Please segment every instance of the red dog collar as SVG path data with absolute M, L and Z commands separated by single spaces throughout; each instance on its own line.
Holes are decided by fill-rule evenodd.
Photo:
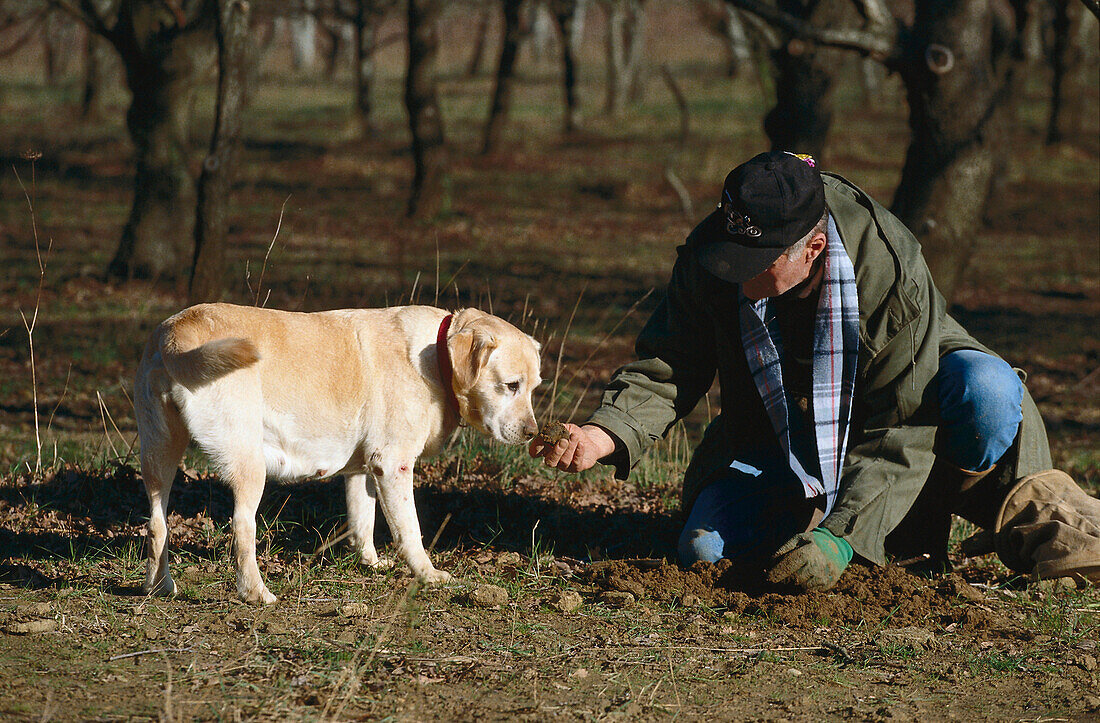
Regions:
M 448 333 L 454 314 L 449 314 L 442 319 L 437 335 L 437 360 L 440 377 L 448 405 L 461 423 L 462 420 L 458 401 L 453 388 L 453 368 L 447 344 Z

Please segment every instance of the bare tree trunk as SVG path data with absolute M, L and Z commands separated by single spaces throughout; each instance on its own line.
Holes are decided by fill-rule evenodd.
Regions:
M 377 25 L 374 13 L 373 0 L 356 0 L 356 18 L 354 23 L 356 56 L 355 61 L 355 102 L 353 123 L 356 137 L 365 137 L 370 133 L 372 126 L 372 114 L 371 91 L 374 84 L 375 72 L 374 55 L 377 37 Z
M 195 207 L 195 183 L 187 167 L 187 143 L 194 87 L 208 60 L 215 17 L 204 5 L 183 28 L 173 24 L 177 16 L 160 2 L 124 4 L 118 30 L 110 38 L 121 54 L 132 99 L 127 115 L 127 125 L 135 147 L 136 165 L 133 205 L 118 248 L 107 272 L 113 277 L 180 278 L 193 258 Z
M 1084 62 L 1083 40 L 1085 35 L 1082 31 L 1083 24 L 1096 20 L 1086 12 L 1082 3 L 1068 0 L 1056 0 L 1050 4 L 1054 13 L 1052 26 L 1053 41 L 1049 56 L 1052 70 L 1052 93 L 1050 113 L 1048 119 L 1046 143 L 1050 145 L 1060 143 L 1068 131 L 1072 133 L 1080 128 L 1083 101 L 1087 84 L 1084 75 L 1087 68 Z
M 723 2 L 726 17 L 725 28 L 725 36 L 728 55 L 728 63 L 727 74 L 731 79 L 736 77 L 743 68 L 751 66 L 752 62 L 752 50 L 749 38 L 739 11 Z
M 909 96 L 911 141 L 891 210 L 917 235 L 940 291 L 950 300 L 975 250 L 975 239 L 991 187 L 996 153 L 1003 153 L 1004 97 L 1010 82 L 1015 27 L 1012 16 L 990 0 L 931 0 L 917 4 L 912 37 L 921 41 L 910 43 L 901 69 Z
M 177 75 L 150 69 L 129 69 L 129 82 L 134 98 L 127 115 L 127 124 L 136 149 L 135 195 L 129 219 L 124 229 L 119 248 L 109 267 L 110 275 L 121 277 L 177 276 L 191 257 L 195 193 L 194 181 L 187 167 L 187 140 L 191 109 L 192 73 Z
M 355 45 L 355 28 L 338 16 L 327 22 L 318 23 L 328 40 L 328 47 L 325 59 L 325 76 L 331 80 L 335 79 L 340 66 L 341 56 L 346 57 L 352 64 L 357 55 L 357 49 Z
M 467 78 L 476 77 L 483 62 L 487 41 L 489 27 L 492 17 L 495 3 L 487 3 L 480 13 L 475 33 L 475 41 L 465 73 Z
M 823 155 L 834 112 L 833 100 L 837 71 L 849 58 L 849 54 L 837 49 L 817 47 L 795 37 L 771 54 L 775 66 L 776 104 L 765 117 L 764 128 L 774 150 L 785 150 L 806 153 L 819 157 Z M 779 4 L 788 12 L 818 27 L 842 26 L 858 16 L 849 0 L 785 0 Z
M 590 0 L 566 0 L 574 6 L 570 28 L 567 41 L 573 50 L 574 56 L 578 53 L 582 45 L 587 11 L 590 4 Z
M 496 82 L 489 115 L 485 128 L 482 153 L 487 154 L 494 152 L 499 146 L 507 118 L 513 87 L 515 62 L 521 38 L 520 8 L 522 0 L 503 0 L 504 28 L 502 48 L 496 76 Z
M 291 60 L 293 70 L 300 72 L 308 72 L 315 67 L 317 38 L 316 28 L 317 22 L 313 12 L 316 7 L 316 0 L 302 0 L 302 10 L 294 15 L 289 22 L 291 38 Z
M 55 85 L 61 81 L 69 66 L 69 62 L 73 54 L 74 27 L 71 20 L 59 10 L 51 9 L 47 13 L 42 29 L 44 73 L 46 84 Z
M 566 134 L 572 133 L 580 124 L 580 114 L 576 88 L 577 73 L 576 60 L 583 34 L 584 16 L 588 0 L 553 0 L 551 8 L 560 28 L 562 37 L 562 53 L 563 87 L 565 106 L 563 129 Z
M 554 21 L 548 9 L 546 0 L 537 0 L 530 5 L 531 20 L 529 25 L 531 30 L 531 46 L 535 60 L 540 63 L 545 59 L 549 52 L 552 40 Z
M 90 30 L 86 35 L 84 73 L 81 100 L 81 118 L 86 121 L 99 121 L 105 116 L 108 91 L 115 61 L 109 44 Z
M 198 197 L 195 233 L 195 253 L 189 291 L 189 303 L 216 301 L 222 293 L 225 272 L 228 223 L 228 207 L 232 183 L 240 152 L 240 135 L 242 123 L 242 111 L 247 102 L 248 46 L 251 6 L 248 0 L 218 0 L 218 21 L 216 32 L 218 51 L 218 76 L 215 119 L 209 152 L 204 161 L 198 185 Z
M 604 111 L 613 116 L 620 115 L 629 101 L 637 98 L 640 91 L 640 66 L 644 50 L 645 18 L 642 0 L 610 0 L 606 48 L 607 62 L 607 92 Z
M 446 167 L 446 151 L 442 118 L 437 100 L 435 70 L 438 41 L 436 22 L 439 9 L 438 0 L 407 0 L 408 64 L 405 87 L 405 101 L 410 123 L 414 164 L 414 176 L 407 214 L 416 218 L 429 218 L 438 214 L 443 204 L 443 186 Z
M 860 66 L 860 79 L 863 92 L 863 101 L 865 106 L 872 107 L 876 105 L 882 100 L 883 86 L 887 76 L 886 68 L 879 62 L 869 58 L 860 58 L 859 62 Z

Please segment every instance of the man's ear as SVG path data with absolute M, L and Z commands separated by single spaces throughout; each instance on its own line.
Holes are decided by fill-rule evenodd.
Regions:
M 822 232 L 816 232 L 808 241 L 805 248 L 808 255 L 807 261 L 812 262 L 824 251 L 828 243 L 826 234 Z

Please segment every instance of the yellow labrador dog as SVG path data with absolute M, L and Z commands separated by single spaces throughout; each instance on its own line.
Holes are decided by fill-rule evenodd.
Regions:
M 299 313 L 224 304 L 203 304 L 186 309 L 162 322 L 148 341 L 135 381 L 135 411 L 140 440 L 142 473 L 151 508 L 148 526 L 146 593 L 173 594 L 175 587 L 168 570 L 166 513 L 172 481 L 190 439 L 207 454 L 235 495 L 232 522 L 237 591 L 244 601 L 267 604 L 276 600 L 261 578 L 255 554 L 256 511 L 268 476 L 291 480 L 345 474 L 349 532 L 363 563 L 374 566 L 380 561 L 373 543 L 375 503 L 380 503 L 399 552 L 421 582 L 442 582 L 451 577 L 433 566 L 425 550 L 413 500 L 413 464 L 420 455 L 436 453 L 461 422 L 505 443 L 524 443 L 538 432 L 530 395 L 540 380 L 539 347 L 534 339 L 502 319 L 471 308 L 454 313 L 423 306 Z

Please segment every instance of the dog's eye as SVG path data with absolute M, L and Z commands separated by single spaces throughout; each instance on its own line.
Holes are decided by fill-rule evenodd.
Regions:
M 506 388 L 513 394 L 517 394 L 519 390 L 520 386 L 520 382 L 516 381 L 514 382 L 510 382 L 505 384 Z

